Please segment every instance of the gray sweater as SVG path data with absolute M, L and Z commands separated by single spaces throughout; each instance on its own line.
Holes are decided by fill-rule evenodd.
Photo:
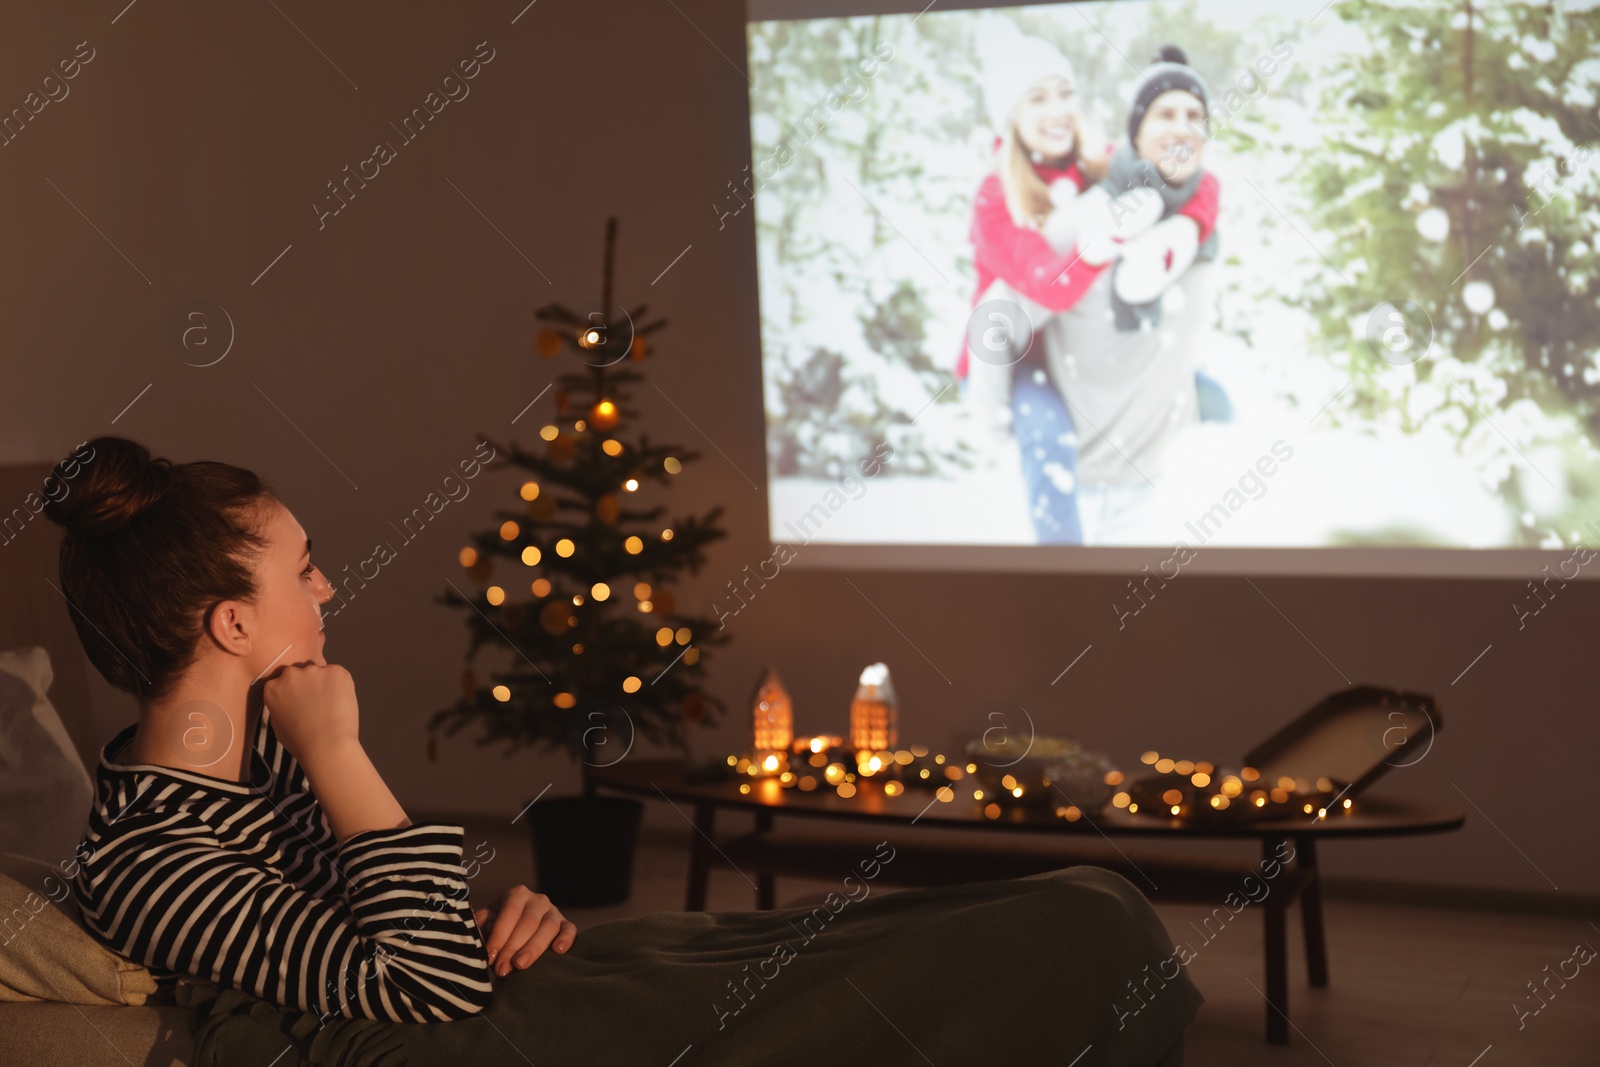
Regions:
M 1159 478 L 1168 448 L 1183 429 L 1199 420 L 1196 390 L 1197 343 L 1206 336 L 1215 284 L 1216 263 L 1197 260 L 1167 291 L 1161 325 L 1132 331 L 1116 330 L 1111 299 L 1112 272 L 1106 271 L 1074 307 L 1055 316 L 1043 327 L 1043 348 L 1054 384 L 1066 398 L 1078 434 L 1078 480 L 1085 485 L 1137 485 Z

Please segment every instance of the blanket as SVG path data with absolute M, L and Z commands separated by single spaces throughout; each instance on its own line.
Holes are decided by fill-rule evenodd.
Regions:
M 426 1025 L 328 1017 L 288 1010 L 234 990 L 207 989 L 191 1000 L 195 1011 L 195 1067 L 233 1067 L 238 1064 L 449 1067 L 496 1064 L 572 1067 L 631 1063 L 678 1067 L 796 1067 L 840 1059 L 877 1065 L 1074 1064 L 1080 1067 L 1144 1067 L 1181 1062 L 1182 1035 L 1204 1000 L 1181 969 L 1163 972 L 1173 946 L 1159 918 L 1137 888 L 1113 871 L 1080 866 L 1013 879 L 887 893 L 853 873 L 820 905 L 759 912 L 663 912 L 584 928 L 567 954 L 544 953 L 531 967 L 502 978 L 488 1009 L 471 1019 Z

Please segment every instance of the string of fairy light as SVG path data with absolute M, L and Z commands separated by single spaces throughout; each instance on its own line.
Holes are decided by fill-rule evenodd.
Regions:
M 1141 779 L 1139 790 L 1120 790 L 1111 797 L 1111 804 L 1132 814 L 1140 812 L 1141 793 L 1146 807 L 1175 816 L 1227 811 L 1242 806 L 1261 814 L 1276 815 L 1298 808 L 1301 813 L 1325 820 L 1330 806 L 1349 813 L 1353 808 L 1353 799 L 1342 796 L 1345 787 L 1325 775 L 1312 779 L 1283 774 L 1269 781 L 1253 766 L 1217 769 L 1210 761 L 1175 760 L 1152 749 L 1141 754 L 1141 762 L 1154 770 L 1157 777 Z
M 1219 768 L 1210 761 L 1168 758 L 1151 749 L 1140 760 L 1155 773 L 1131 782 L 1124 773 L 1102 757 L 1090 757 L 1066 739 L 1035 738 L 1028 750 L 1040 749 L 1033 760 L 1017 759 L 998 766 L 979 760 L 952 758 L 921 745 L 898 748 L 895 705 L 864 678 L 850 709 L 850 735 L 794 736 L 792 701 L 773 670 L 765 671 L 751 700 L 752 749 L 727 755 L 724 762 L 738 782 L 738 793 L 770 802 L 787 788 L 809 794 L 826 788 L 847 801 L 876 781 L 883 797 L 898 797 L 917 786 L 933 788 L 936 802 L 953 803 L 968 790 L 986 818 L 999 820 L 1010 806 L 1046 806 L 1069 823 L 1100 812 L 1106 805 L 1133 814 L 1210 817 L 1234 810 L 1230 818 L 1281 817 L 1295 810 L 1324 820 L 1334 805 L 1347 814 L 1354 808 L 1340 784 L 1325 776 L 1312 779 L 1282 775 L 1269 782 L 1256 767 Z M 1074 804 L 1050 777 L 1051 770 L 1070 774 L 1088 768 L 1096 778 L 1086 790 L 1081 773 L 1072 784 Z M 1049 759 L 1065 761 L 1052 768 Z

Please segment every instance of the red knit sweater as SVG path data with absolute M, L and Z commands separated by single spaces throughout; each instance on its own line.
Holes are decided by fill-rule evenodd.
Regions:
M 1068 310 L 1076 303 L 1110 263 L 1097 266 L 1083 262 L 1075 247 L 1058 256 L 1040 231 L 1018 226 L 1011 218 L 998 172 L 991 171 L 984 179 L 977 192 L 970 236 L 974 249 L 974 264 L 977 282 L 972 305 L 998 277 L 1044 307 L 1054 311 Z M 1195 220 L 1200 229 L 1199 240 L 1204 242 L 1214 230 L 1220 197 L 1220 184 L 1212 174 L 1204 172 L 1193 198 L 1177 213 Z M 1064 169 L 1036 163 L 1033 169 L 1046 184 L 1062 178 L 1071 179 L 1081 192 L 1089 184 L 1075 163 Z M 967 377 L 969 356 L 965 336 L 953 371 L 958 379 Z

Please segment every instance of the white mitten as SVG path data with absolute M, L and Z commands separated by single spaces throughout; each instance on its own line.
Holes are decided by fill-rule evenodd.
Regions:
M 1076 202 L 1080 195 L 1080 191 L 1076 182 L 1069 178 L 1061 177 L 1051 182 L 1048 191 L 1054 208 L 1060 208 L 1068 206 Z
M 1199 248 L 1198 227 L 1193 220 L 1183 216 L 1174 216 L 1159 223 L 1123 246 L 1121 261 L 1114 280 L 1115 294 L 1127 304 L 1140 305 L 1155 301 L 1193 263 Z
M 1083 262 L 1096 266 L 1106 263 L 1117 255 L 1118 247 L 1113 234 L 1113 222 L 1110 211 L 1111 199 L 1100 186 L 1094 186 L 1076 198 L 1074 211 L 1076 219 L 1077 243 L 1080 258 Z
M 1164 206 L 1161 196 L 1155 190 L 1142 186 L 1138 186 L 1109 200 L 1108 211 L 1112 226 L 1112 234 L 1116 239 L 1126 242 L 1147 230 L 1161 220 Z
M 1145 231 L 1159 221 L 1164 208 L 1160 195 L 1151 189 L 1139 187 L 1112 197 L 1098 184 L 1077 197 L 1078 243 L 1082 259 L 1093 266 L 1102 264 L 1121 254 L 1121 245 Z

